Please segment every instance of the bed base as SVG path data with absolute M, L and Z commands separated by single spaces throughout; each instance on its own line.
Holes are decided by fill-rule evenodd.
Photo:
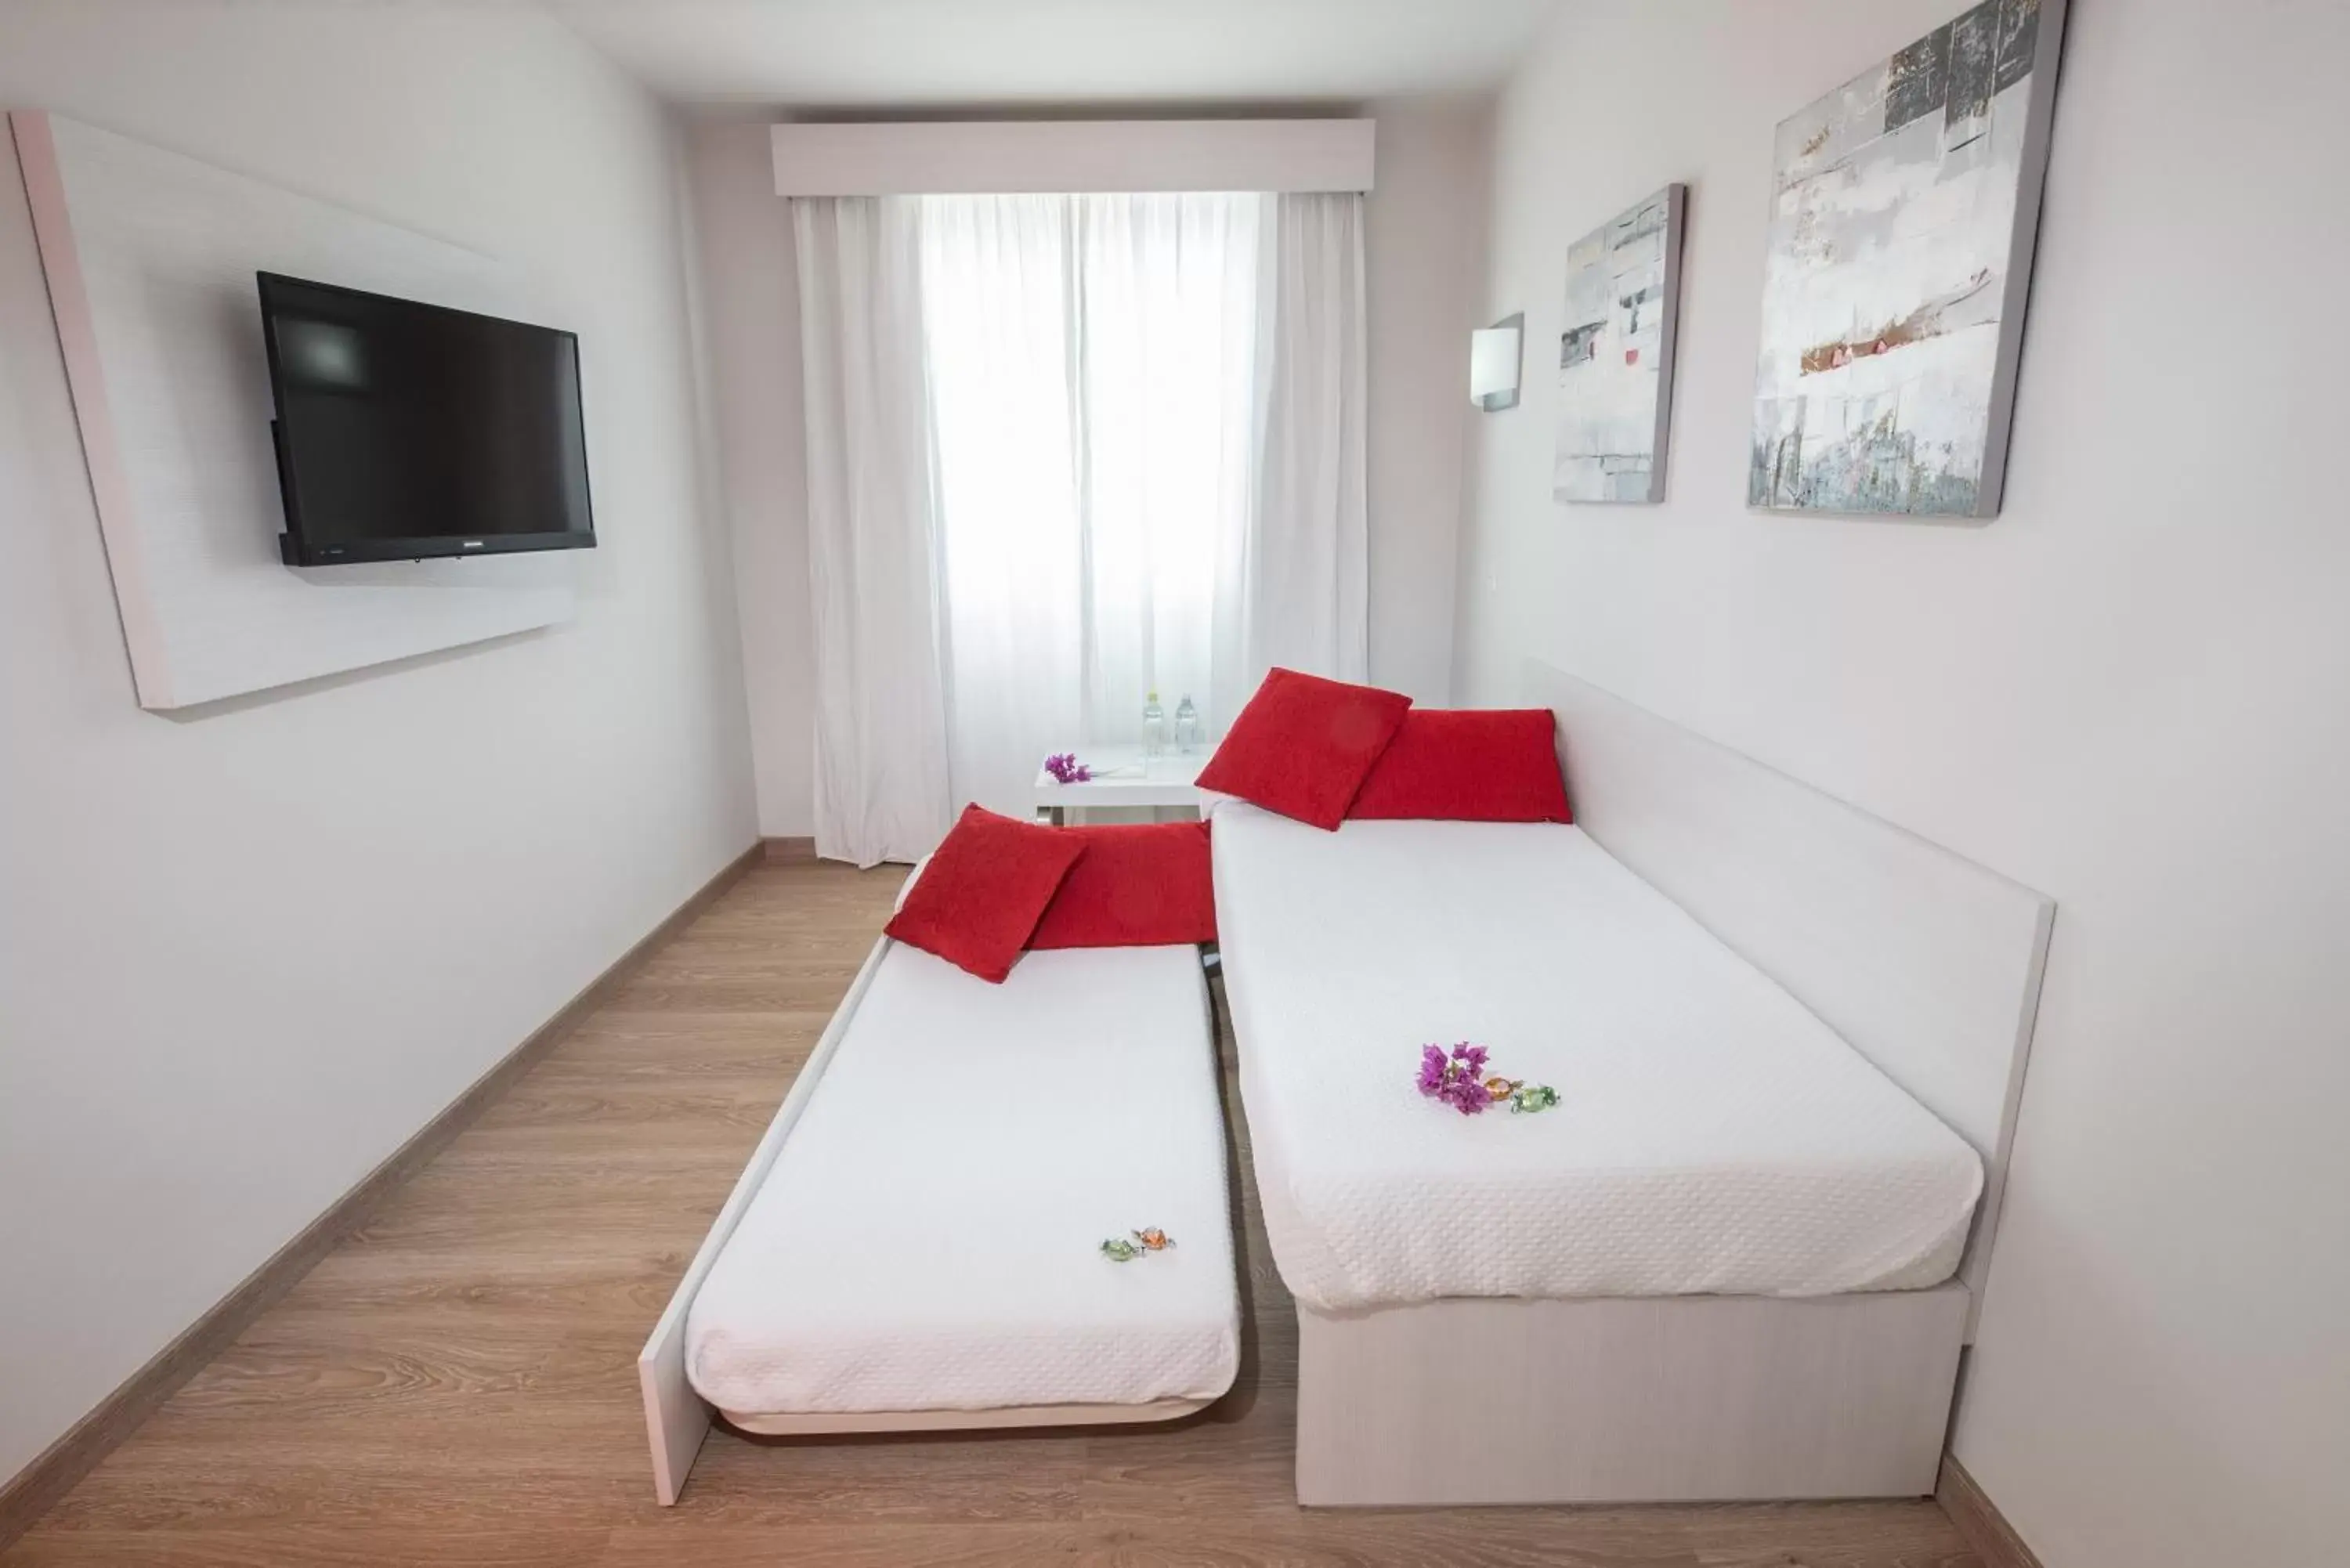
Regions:
M 1968 1288 L 1955 1281 L 1931 1290 L 1802 1298 L 1700 1296 L 1564 1300 L 1457 1299 L 1356 1313 L 1323 1314 L 1301 1306 L 1295 1472 L 1298 1501 L 1310 1506 L 1584 1503 L 1926 1496 L 1934 1490 L 1970 1305 Z
M 639 1355 L 637 1366 L 657 1501 L 665 1506 L 675 1505 L 716 1414 L 691 1386 L 686 1368 L 686 1324 L 691 1301 L 751 1204 L 842 1041 L 861 1001 L 893 942 L 886 936 L 877 941 L 801 1070 Z
M 751 1435 L 778 1437 L 972 1430 L 1093 1425 L 1142 1424 L 1177 1419 L 1206 1408 L 1213 1400 L 1172 1398 L 1131 1405 L 1106 1404 L 1034 1405 L 979 1409 L 942 1409 L 891 1412 L 720 1413 L 730 1427 Z

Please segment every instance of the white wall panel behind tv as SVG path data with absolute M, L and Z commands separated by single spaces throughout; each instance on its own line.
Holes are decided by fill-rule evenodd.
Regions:
M 10 117 L 63 348 L 140 701 L 152 711 L 185 708 L 557 623 L 572 613 L 572 564 L 559 554 L 289 569 L 277 557 L 283 514 L 270 430 L 273 408 L 254 275 L 262 270 L 519 319 L 534 317 L 513 270 L 484 255 L 63 118 L 20 112 Z

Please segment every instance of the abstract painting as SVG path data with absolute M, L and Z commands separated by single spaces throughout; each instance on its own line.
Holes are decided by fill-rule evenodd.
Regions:
M 1748 501 L 1770 508 L 1962 518 L 1991 518 L 1999 506 L 2054 87 L 2063 0 L 1986 0 L 1784 121 L 1777 130 Z
M 1671 184 L 1577 242 L 1568 252 L 1565 309 L 1560 340 L 1558 422 L 1553 494 L 1558 502 L 1656 502 L 1663 500 L 1686 186 Z

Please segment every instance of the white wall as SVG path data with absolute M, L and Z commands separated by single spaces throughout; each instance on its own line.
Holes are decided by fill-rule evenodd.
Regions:
M 701 293 L 708 320 L 708 364 L 713 386 L 723 508 L 732 537 L 761 831 L 770 836 L 806 836 L 813 834 L 815 656 L 810 605 L 804 403 L 795 259 L 789 203 L 776 195 L 767 117 L 697 123 L 687 130 L 691 191 L 701 249 Z
M 1490 114 L 1481 101 L 1430 98 L 1378 102 L 1378 184 L 1366 207 L 1369 398 L 1369 657 L 1372 680 L 1441 703 L 1451 688 L 1455 566 L 1470 408 L 1465 396 L 1467 335 L 1474 321 L 1484 234 Z M 697 123 L 688 133 L 727 512 L 732 526 L 763 833 L 800 836 L 813 833 L 813 645 L 808 621 L 805 462 L 795 269 L 787 203 L 775 197 L 764 116 Z
M 2071 20 L 2003 516 L 1981 529 L 1756 514 L 1742 504 L 1774 122 L 1959 9 L 1955 0 L 1586 2 L 1569 8 L 1499 106 L 1489 315 L 1524 306 L 1537 366 L 1560 327 L 1563 253 L 1575 236 L 1668 180 L 1692 183 L 1670 499 L 1659 508 L 1557 508 L 1548 499 L 1552 377 L 1536 374 L 1520 411 L 1482 421 L 1462 576 L 1460 649 L 1467 696 L 1510 699 L 1523 657 L 1538 655 L 2054 895 L 2060 910 L 2003 1222 L 1955 1450 L 2050 1568 L 2337 1561 L 2350 1528 L 2350 1351 L 2341 1329 L 2350 1282 L 2350 637 L 2344 633 L 2350 552 L 2339 449 L 2350 415 L 2334 307 L 2350 241 L 2339 64 L 2350 56 L 2350 11 L 2326 0 L 2082 2 Z
M 0 162 L 0 1477 L 14 1472 L 516 1044 L 754 837 L 743 701 L 723 543 L 698 494 L 675 133 L 656 103 L 557 25 L 529 9 L 120 3 L 0 4 L 0 104 L 47 108 L 521 263 L 581 337 L 600 549 L 582 559 L 583 601 L 575 624 L 174 720 L 137 710 L 14 157 Z

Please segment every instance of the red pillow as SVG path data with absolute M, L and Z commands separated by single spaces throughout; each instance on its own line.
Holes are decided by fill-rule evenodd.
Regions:
M 992 813 L 975 805 L 969 805 L 928 862 L 901 907 L 884 929 L 889 936 L 937 955 L 991 982 L 1002 983 L 1073 865 L 1086 851 L 1077 836 Z
M 1207 825 L 1201 822 L 1062 828 L 1085 845 L 1084 855 L 1066 878 L 1026 943 L 1033 950 L 1202 943 L 1217 940 Z
M 1362 783 L 1395 735 L 1410 704 L 1409 697 L 1366 686 L 1346 684 L 1275 667 L 1248 702 L 1196 781 L 1201 788 L 1235 795 L 1265 808 L 1326 829 L 1336 829 Z
M 1550 710 L 1470 711 L 1413 709 L 1366 780 L 1346 815 L 1350 818 L 1430 818 L 1493 822 L 1570 822 L 1572 817 L 1555 747 L 1555 721 Z

